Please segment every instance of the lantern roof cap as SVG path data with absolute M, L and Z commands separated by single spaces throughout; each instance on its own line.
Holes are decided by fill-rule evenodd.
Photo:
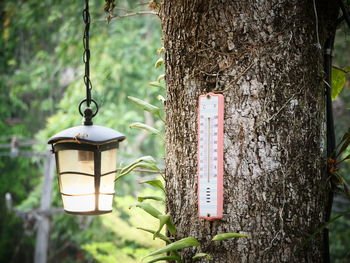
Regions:
M 125 139 L 125 135 L 117 131 L 110 128 L 105 127 L 96 125 L 80 125 L 82 126 L 77 126 L 69 128 L 58 133 L 53 136 L 48 140 L 48 144 L 52 144 L 61 141 L 68 140 L 72 140 L 77 141 L 77 143 L 81 142 L 98 144 L 102 144 L 107 143 L 113 141 L 122 141 Z

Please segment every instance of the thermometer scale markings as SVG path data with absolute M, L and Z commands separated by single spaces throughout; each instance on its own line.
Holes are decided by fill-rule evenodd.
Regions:
M 209 93 L 199 97 L 198 120 L 198 207 L 199 217 L 208 220 L 214 220 L 222 217 L 223 195 L 222 197 L 223 189 L 223 120 L 223 96 L 219 94 Z
M 208 184 L 210 181 L 210 142 L 211 144 L 210 137 L 210 119 L 208 116 L 208 143 L 207 141 L 208 146 L 208 150 L 207 157 L 208 155 L 207 162 L 207 166 L 208 172 L 207 170 L 208 180 Z

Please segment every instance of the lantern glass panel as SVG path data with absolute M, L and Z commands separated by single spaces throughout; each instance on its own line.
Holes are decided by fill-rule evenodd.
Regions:
M 101 152 L 101 175 L 108 173 L 109 173 L 116 170 L 116 169 L 117 149 L 113 149 L 109 150 Z
M 101 177 L 100 188 L 100 192 L 103 193 L 114 193 L 114 187 L 115 173 L 113 173 L 111 174 L 105 175 Z
M 113 196 L 114 195 L 106 195 L 100 194 L 99 197 L 99 209 L 105 211 L 112 210 Z
M 74 195 L 89 194 L 93 194 L 95 191 L 94 182 L 94 178 L 93 176 L 89 176 L 71 173 L 66 173 L 68 174 L 63 174 L 59 175 L 60 177 L 60 181 L 61 193 L 65 194 Z
M 95 208 L 95 195 L 91 194 L 93 195 L 79 196 L 68 196 L 62 195 L 63 204 L 66 211 L 77 212 L 86 212 L 93 211 Z
M 101 173 L 100 192 L 103 193 L 114 193 L 114 184 L 116 167 L 117 149 L 111 149 L 113 150 L 103 151 L 101 154 Z
M 89 174 L 94 175 L 94 153 L 90 151 L 74 150 L 60 150 L 62 151 L 58 151 L 58 153 L 59 167 L 60 173 L 65 172 L 74 172 L 85 173 Z

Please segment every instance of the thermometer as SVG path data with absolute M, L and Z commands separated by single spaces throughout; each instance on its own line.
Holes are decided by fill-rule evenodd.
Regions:
M 199 96 L 198 111 L 198 212 L 200 218 L 211 221 L 222 218 L 223 208 L 223 132 L 224 98 L 222 94 L 207 93 L 207 94 Z

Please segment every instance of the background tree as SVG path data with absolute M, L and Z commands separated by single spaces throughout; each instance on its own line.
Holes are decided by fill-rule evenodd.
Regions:
M 317 235 L 306 247 L 302 246 L 307 237 L 325 222 L 329 188 L 326 172 L 325 109 L 323 75 L 323 46 L 328 35 L 335 29 L 332 23 L 337 17 L 337 5 L 328 1 L 315 1 L 315 9 L 312 1 L 301 0 L 287 1 L 164 1 L 161 9 L 162 25 L 164 35 L 167 93 L 166 113 L 168 118 L 166 133 L 166 186 L 168 194 L 167 208 L 173 216 L 179 232 L 179 237 L 194 236 L 204 241 L 216 233 L 240 231 L 250 237 L 215 245 L 204 244 L 202 250 L 213 255 L 216 263 L 231 262 L 323 262 L 326 251 L 322 235 Z M 224 181 L 224 216 L 222 220 L 209 222 L 198 219 L 196 190 L 197 104 L 198 96 L 209 91 L 221 93 L 225 96 L 224 159 L 225 166 Z M 185 252 L 185 261 L 190 262 L 195 250 Z

